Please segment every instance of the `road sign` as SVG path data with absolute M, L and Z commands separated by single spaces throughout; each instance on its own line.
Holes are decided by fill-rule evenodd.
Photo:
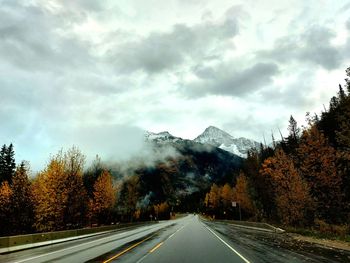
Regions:
M 237 206 L 237 202 L 232 202 L 232 207 L 236 207 Z

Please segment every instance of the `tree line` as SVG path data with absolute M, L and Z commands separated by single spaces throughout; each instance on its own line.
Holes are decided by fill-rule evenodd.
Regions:
M 114 180 L 110 172 L 103 164 L 98 156 L 88 169 L 84 169 L 85 157 L 78 148 L 73 147 L 65 152 L 62 150 L 50 158 L 47 166 L 33 178 L 29 177 L 30 170 L 28 162 L 22 162 L 16 166 L 13 145 L 3 145 L 0 155 L 0 218 L 1 226 L 0 235 L 8 235 L 60 230 L 78 228 L 88 226 L 115 223 L 119 221 L 150 220 L 149 214 L 154 219 L 160 218 L 165 219 L 169 218 L 169 207 L 167 203 L 151 204 L 144 208 L 138 205 L 138 190 L 139 184 L 138 177 L 133 176 L 120 180 Z
M 224 218 L 230 212 L 237 220 L 237 211 L 232 206 L 231 202 L 236 201 L 240 203 L 244 219 L 274 222 L 289 226 L 315 227 L 332 229 L 337 227 L 349 230 L 350 204 L 350 67 L 346 71 L 347 76 L 345 90 L 340 84 L 338 93 L 330 101 L 329 108 L 324 110 L 320 115 L 306 114 L 307 127 L 299 128 L 294 118 L 290 116 L 288 129 L 289 133 L 287 137 L 281 136 L 281 141 L 276 141 L 272 135 L 272 146 L 261 145 L 259 149 L 251 150 L 244 162 L 240 176 L 233 183 L 222 186 L 213 185 L 205 198 L 205 212 L 213 216 Z

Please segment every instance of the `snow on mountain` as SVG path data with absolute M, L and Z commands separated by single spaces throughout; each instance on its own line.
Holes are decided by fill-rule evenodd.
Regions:
M 167 131 L 164 131 L 159 133 L 155 133 L 147 131 L 145 134 L 145 136 L 146 140 L 153 141 L 158 143 L 175 142 L 182 139 L 178 137 L 176 137 L 172 135 Z
M 253 140 L 248 139 L 243 137 L 238 138 L 234 138 L 233 136 L 222 130 L 213 126 L 208 126 L 203 133 L 193 140 L 196 142 L 213 145 L 222 149 L 228 151 L 246 159 L 248 150 L 259 147 L 259 143 Z
M 241 157 L 246 158 L 248 150 L 259 147 L 259 143 L 253 140 L 248 139 L 243 137 L 238 138 L 234 138 L 233 136 L 222 130 L 213 126 L 209 126 L 203 133 L 193 140 L 194 142 L 211 145 L 232 153 Z M 146 140 L 151 141 L 162 144 L 164 143 L 185 141 L 184 139 L 171 135 L 169 132 L 165 131 L 160 133 L 146 132 L 145 135 Z

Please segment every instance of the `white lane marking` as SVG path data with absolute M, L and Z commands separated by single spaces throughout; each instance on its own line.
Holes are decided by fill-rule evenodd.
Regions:
M 146 254 L 135 263 L 139 263 L 143 261 L 148 255 L 148 253 Z
M 215 236 L 230 249 L 238 255 L 244 262 L 249 263 L 251 262 L 249 261 L 237 251 L 221 238 L 213 231 L 208 227 L 205 224 L 204 226 Z
M 95 240 L 85 243 L 74 246 L 68 248 L 55 251 L 49 253 L 43 254 L 33 257 L 24 259 L 19 261 L 14 261 L 17 263 L 25 262 L 28 261 L 33 260 L 38 258 L 47 256 L 58 253 L 73 249 L 79 247 L 84 246 L 97 242 L 101 242 L 102 240 L 114 238 L 114 237 L 127 234 L 127 232 L 122 232 L 124 233 L 121 233 L 111 236 L 100 239 Z M 153 229 L 157 227 L 149 227 L 146 231 L 152 230 Z M 137 234 L 144 231 L 139 231 L 141 232 L 134 233 Z M 159 226 L 158 224 L 157 226 Z
M 162 244 L 166 241 L 172 237 L 178 232 L 183 229 L 183 228 L 189 224 L 190 223 L 187 223 L 178 229 L 172 234 L 163 242 L 162 243 Z M 136 263 L 139 263 L 143 261 L 150 253 L 149 251 L 147 254 L 146 254 L 137 261 Z
M 178 232 L 184 228 L 186 226 L 187 226 L 188 223 L 182 226 L 182 227 L 178 229 L 165 240 L 167 240 L 171 238 Z

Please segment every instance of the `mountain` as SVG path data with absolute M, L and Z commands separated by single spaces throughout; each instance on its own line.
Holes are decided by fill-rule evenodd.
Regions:
M 216 147 L 234 154 L 240 157 L 245 158 L 247 157 L 248 150 L 255 148 L 259 148 L 260 144 L 254 140 L 248 139 L 243 137 L 235 138 L 228 133 L 214 126 L 210 126 L 205 129 L 203 133 L 193 140 L 193 142 L 198 143 L 210 145 Z M 172 135 L 167 131 L 158 133 L 146 132 L 145 136 L 148 141 L 152 141 L 161 144 L 172 143 L 177 142 L 190 141 Z
M 203 133 L 193 140 L 196 142 L 205 144 L 209 144 L 213 146 L 218 147 L 224 150 L 232 153 L 241 157 L 246 158 L 249 150 L 253 148 L 258 148 L 260 144 L 253 140 L 242 137 L 238 138 L 234 138 L 233 136 L 222 130 L 218 128 L 213 126 L 209 126 L 209 127 L 205 129 Z
M 118 197 L 120 209 L 127 211 L 129 204 L 127 196 L 131 188 L 138 208 L 144 211 L 148 209 L 152 209 L 153 205 L 166 202 L 176 211 L 197 211 L 199 206 L 203 205 L 203 201 L 212 184 L 222 185 L 228 182 L 234 182 L 242 167 L 243 161 L 242 157 L 250 147 L 258 145 L 256 142 L 243 138 L 234 138 L 229 134 L 217 128 L 210 126 L 203 133 L 194 140 L 183 139 L 175 136 L 166 131 L 158 133 L 146 132 L 145 135 L 147 154 L 126 163 L 122 163 L 116 164 L 110 169 L 113 176 L 120 181 L 120 196 Z
M 172 135 L 167 131 L 162 132 L 158 133 L 155 133 L 147 131 L 146 130 L 145 135 L 146 140 L 151 141 L 158 143 L 162 143 L 175 142 L 181 140 L 182 140 L 182 138 L 176 137 Z

